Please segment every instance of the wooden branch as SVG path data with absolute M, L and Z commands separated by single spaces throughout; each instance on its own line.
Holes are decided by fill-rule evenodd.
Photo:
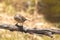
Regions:
M 29 29 L 22 27 L 24 26 L 15 25 L 3 24 L 2 25 L 1 23 L 0 28 L 5 29 L 7 29 L 11 31 L 19 31 L 27 33 L 33 33 L 46 35 L 52 38 L 53 36 L 51 35 L 56 34 L 60 34 L 60 29 L 37 29 L 39 30 L 35 29 L 31 29 L 27 28 Z

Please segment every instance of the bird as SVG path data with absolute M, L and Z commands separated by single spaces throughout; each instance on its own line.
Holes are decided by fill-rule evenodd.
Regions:
M 14 17 L 14 19 L 17 23 L 15 24 L 22 23 L 23 26 L 23 24 L 27 19 L 21 15 L 20 14 L 16 14 Z

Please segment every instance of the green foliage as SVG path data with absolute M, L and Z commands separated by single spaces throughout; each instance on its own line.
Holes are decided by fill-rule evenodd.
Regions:
M 55 23 L 59 23 L 60 21 L 60 0 L 43 0 L 39 3 L 44 5 L 40 6 L 43 7 L 43 14 L 45 15 L 45 19 L 50 22 Z
M 5 2 L 7 6 L 10 5 L 10 0 L 5 0 Z
M 60 16 L 60 0 L 43 0 L 42 2 L 44 3 L 47 8 L 44 10 L 47 15 L 48 12 L 49 15 L 56 16 Z

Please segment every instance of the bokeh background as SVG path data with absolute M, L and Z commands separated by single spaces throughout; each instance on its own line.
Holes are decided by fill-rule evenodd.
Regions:
M 8 24 L 15 25 L 17 22 L 14 20 L 14 16 L 15 14 L 19 14 L 27 18 L 28 20 L 24 22 L 24 24 L 22 25 L 32 28 L 36 27 L 43 28 L 60 28 L 60 0 L 0 0 L 0 24 L 7 23 Z M 8 30 L 4 29 L 0 29 L 0 40 L 52 40 L 50 37 L 43 35 L 39 36 L 41 35 L 36 34 L 32 34 L 21 32 L 14 31 L 12 32 Z M 60 40 L 60 35 L 59 34 L 55 34 L 53 35 L 55 39 L 54 40 Z M 29 20 L 30 20 L 30 21 L 29 22 Z

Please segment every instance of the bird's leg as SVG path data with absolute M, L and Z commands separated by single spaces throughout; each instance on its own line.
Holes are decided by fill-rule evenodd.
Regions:
M 19 24 L 17 23 L 14 25 L 17 26 Z

